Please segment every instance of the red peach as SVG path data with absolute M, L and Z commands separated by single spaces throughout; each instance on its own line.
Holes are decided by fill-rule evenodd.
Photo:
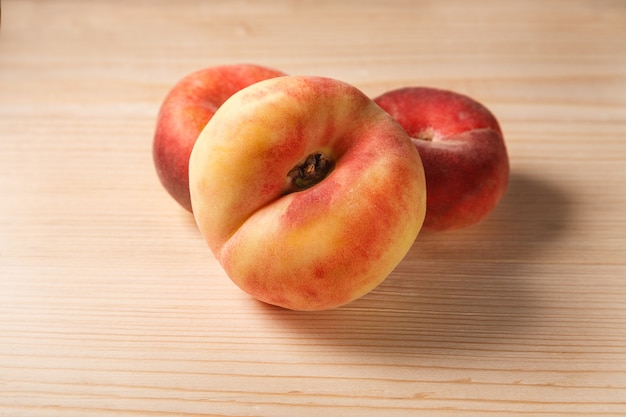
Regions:
M 374 99 L 377 104 L 395 118 L 412 138 L 422 160 L 426 176 L 427 188 L 427 209 L 423 229 L 438 231 L 458 229 L 478 223 L 494 209 L 506 190 L 509 176 L 509 161 L 501 129 L 496 118 L 485 106 L 469 97 L 455 92 L 425 87 L 409 87 L 388 92 Z
M 188 172 L 188 162 L 194 144 L 200 132 L 225 100 L 241 89 L 262 80 L 284 75 L 285 74 L 277 70 L 251 64 L 233 64 L 235 65 L 214 66 L 190 73 L 175 84 L 166 97 L 159 111 L 153 145 L 153 160 L 159 178 L 164 188 L 181 206 L 190 211 L 192 210 L 189 193 Z

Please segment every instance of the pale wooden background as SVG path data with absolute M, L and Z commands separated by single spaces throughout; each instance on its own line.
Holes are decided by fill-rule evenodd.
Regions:
M 615 0 L 441 1 L 153 1 L 3 0 L 0 39 L 0 417 L 60 416 L 360 416 L 624 416 L 626 411 L 626 1 Z M 430 85 L 467 93 L 489 106 L 503 124 L 513 169 L 507 196 L 484 223 L 461 232 L 420 236 L 407 257 L 378 290 L 341 309 L 320 313 L 297 313 L 266 306 L 247 297 L 230 282 L 206 248 L 191 219 L 162 189 L 153 170 L 150 149 L 156 114 L 166 92 L 182 75 L 205 66 L 246 61 L 276 67 L 289 73 L 323 75 L 348 81 L 372 96 L 406 85 Z

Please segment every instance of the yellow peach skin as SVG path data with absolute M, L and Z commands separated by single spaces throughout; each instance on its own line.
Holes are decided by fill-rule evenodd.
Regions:
M 285 76 L 257 83 L 236 93 L 221 106 L 201 133 L 192 151 L 189 166 L 190 191 L 194 217 L 203 236 L 228 275 L 239 287 L 261 301 L 295 310 L 320 310 L 338 307 L 364 295 L 382 282 L 404 257 L 421 229 L 425 214 L 426 192 L 423 168 L 417 150 L 402 127 L 357 88 L 339 81 L 321 77 Z M 332 168 L 308 188 L 295 187 L 292 173 L 304 166 L 311 155 L 321 156 Z

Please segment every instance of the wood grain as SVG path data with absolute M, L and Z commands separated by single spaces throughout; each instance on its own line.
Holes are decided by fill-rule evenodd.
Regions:
M 0 39 L 0 417 L 81 416 L 471 416 L 624 416 L 626 407 L 626 2 L 615 0 L 448 1 L 149 1 L 3 0 Z M 406 85 L 426 85 L 456 90 L 481 100 L 500 118 L 513 167 L 506 197 L 490 217 L 478 226 L 454 233 L 420 235 L 407 257 L 378 289 L 344 308 L 320 313 L 290 312 L 258 303 L 236 289 L 209 253 L 192 220 L 162 189 L 152 167 L 151 142 L 158 107 L 170 87 L 185 74 L 205 66 L 248 61 L 275 67 L 292 74 L 320 74 L 351 82 L 372 96 Z

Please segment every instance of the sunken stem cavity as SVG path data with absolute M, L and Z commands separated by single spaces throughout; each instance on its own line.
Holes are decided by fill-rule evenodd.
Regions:
M 287 185 L 283 194 L 287 194 L 307 189 L 319 183 L 331 172 L 334 167 L 334 162 L 321 153 L 313 153 L 306 158 L 305 161 L 297 165 L 290 170 L 287 175 Z

